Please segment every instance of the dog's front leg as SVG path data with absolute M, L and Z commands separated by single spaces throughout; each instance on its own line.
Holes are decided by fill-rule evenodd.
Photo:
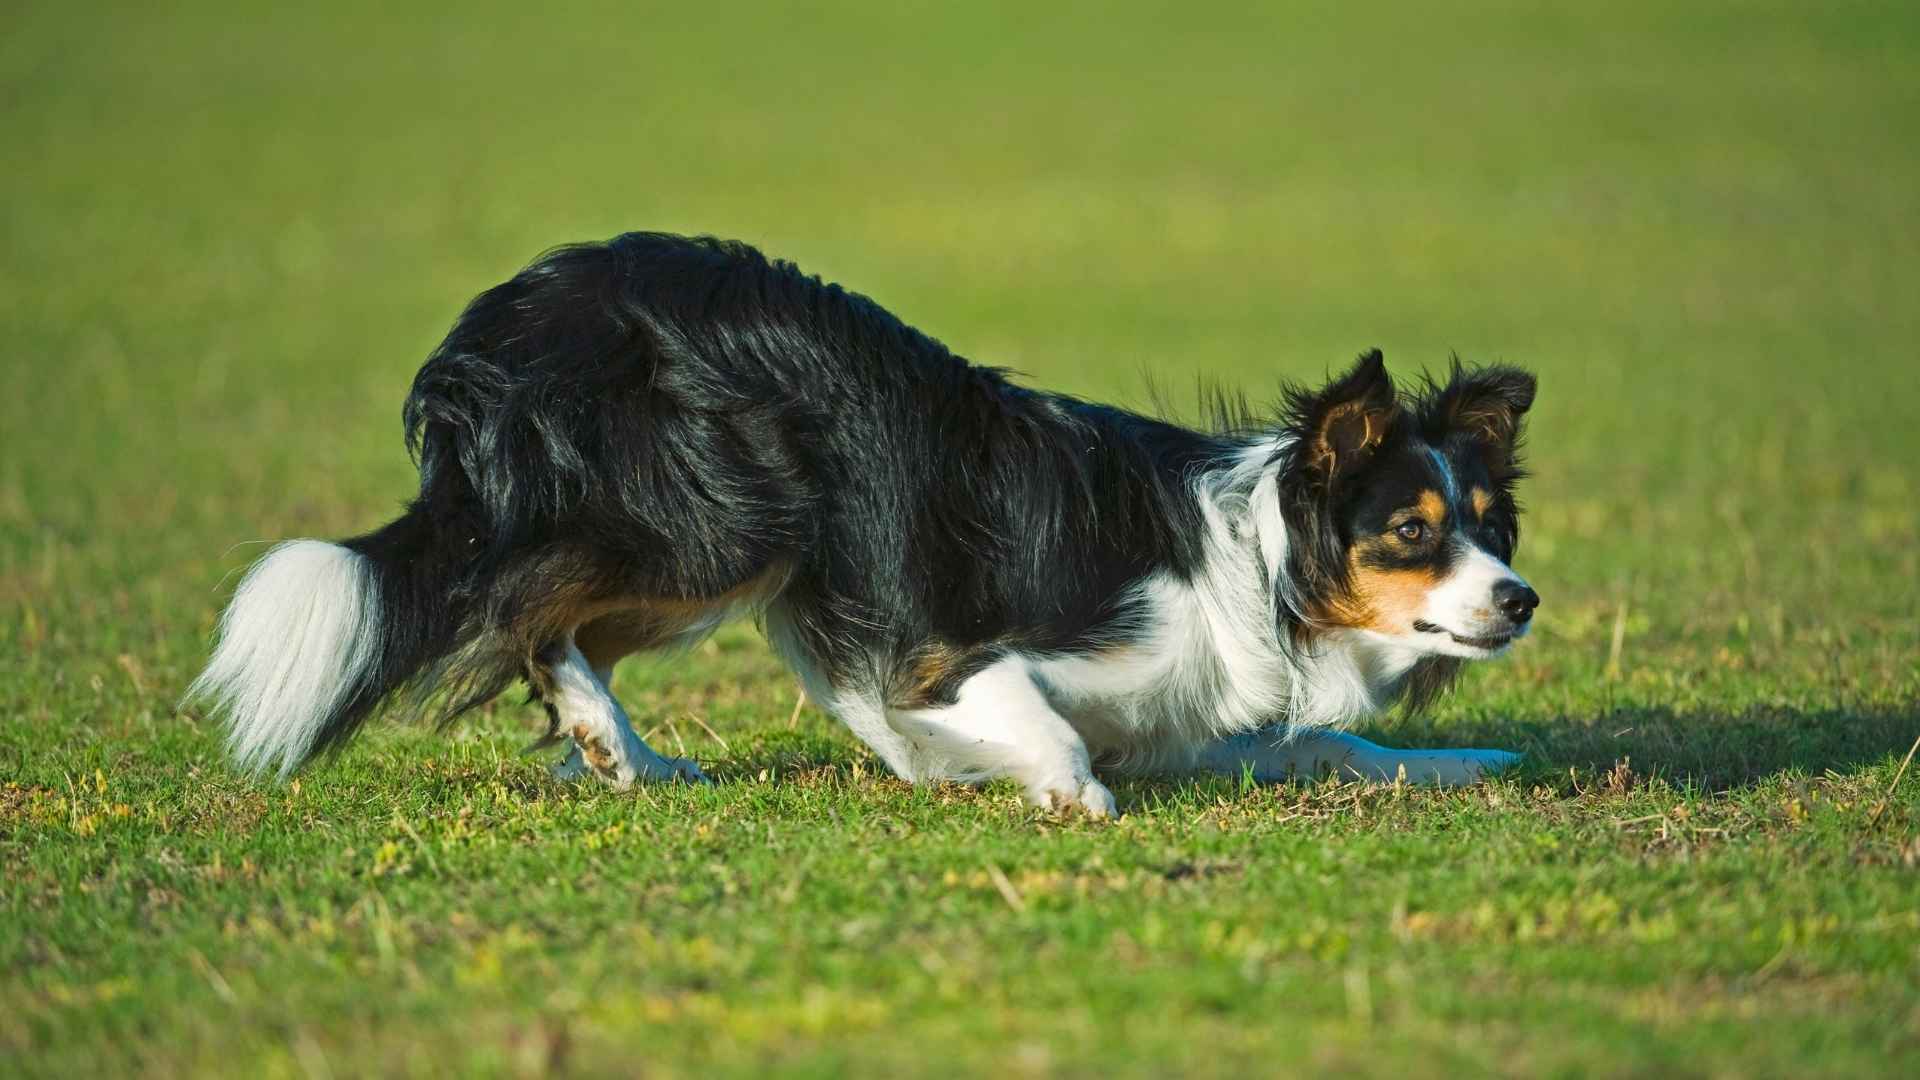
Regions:
M 1022 784 L 1030 804 L 1056 811 L 1083 813 L 1092 818 L 1111 818 L 1118 813 L 1112 792 L 1093 775 L 1088 749 L 1078 732 L 1053 708 L 1034 681 L 1026 660 L 1016 656 L 1002 659 L 966 680 L 952 705 L 889 711 L 888 722 L 911 746 L 918 761 L 914 773 L 921 779 L 990 779 L 1007 775 Z
M 1255 779 L 1271 782 L 1330 775 L 1349 780 L 1391 782 L 1401 778 L 1413 783 L 1448 786 L 1468 785 L 1508 768 L 1521 759 L 1518 754 L 1495 750 L 1458 749 L 1436 750 L 1394 750 L 1347 733 L 1322 729 L 1276 726 L 1210 743 L 1197 754 L 1196 765 L 1204 770 L 1240 776 L 1250 769 Z

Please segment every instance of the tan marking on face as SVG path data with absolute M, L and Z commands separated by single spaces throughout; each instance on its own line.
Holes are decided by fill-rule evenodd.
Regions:
M 1416 505 L 1424 521 L 1430 525 L 1437 526 L 1445 521 L 1447 513 L 1447 502 L 1438 491 L 1428 489 L 1421 492 Z
M 1411 631 L 1413 623 L 1425 609 L 1428 594 L 1440 584 L 1439 578 L 1430 571 L 1423 569 L 1399 570 L 1369 569 L 1361 569 L 1354 577 L 1354 593 L 1364 604 L 1370 618 L 1366 628 L 1395 633 Z
M 1349 552 L 1349 594 L 1332 602 L 1320 617 L 1335 625 L 1391 633 L 1411 633 L 1413 623 L 1425 609 L 1428 594 L 1440 584 L 1440 578 L 1431 569 L 1382 569 L 1365 565 L 1362 557 L 1370 550 L 1384 546 L 1380 541 L 1367 541 L 1355 545 Z
M 1494 498 L 1491 492 L 1484 488 L 1476 487 L 1470 491 L 1470 503 L 1476 518 L 1484 518 L 1488 510 L 1492 507 Z

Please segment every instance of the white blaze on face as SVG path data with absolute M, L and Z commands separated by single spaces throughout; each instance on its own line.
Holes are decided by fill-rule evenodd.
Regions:
M 1440 628 L 1442 633 L 1430 634 L 1441 653 L 1464 656 L 1480 656 L 1503 649 L 1507 642 L 1525 635 L 1530 623 L 1515 624 L 1496 609 L 1493 590 L 1504 580 L 1524 587 L 1527 583 L 1504 562 L 1472 543 L 1457 541 L 1464 548 L 1449 574 L 1428 594 L 1422 621 Z M 1497 639 L 1497 643 L 1464 642 L 1457 639 Z

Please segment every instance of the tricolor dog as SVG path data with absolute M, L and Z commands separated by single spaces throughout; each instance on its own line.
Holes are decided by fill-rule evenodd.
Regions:
M 1000 370 L 974 365 L 868 300 L 737 243 L 636 232 L 554 251 L 472 302 L 419 372 L 404 407 L 405 435 L 419 463 L 420 492 L 400 519 L 353 540 L 285 542 L 252 567 L 223 618 L 216 652 L 189 694 L 225 717 L 238 764 L 283 775 L 346 739 L 385 702 L 414 695 L 454 717 L 524 679 L 571 750 L 556 771 L 615 783 L 705 779 L 694 762 L 662 756 L 640 739 L 608 685 L 615 661 L 634 652 L 687 647 L 730 618 L 752 616 L 816 701 L 907 781 L 1014 779 L 1035 804 L 1104 817 L 1117 809 L 1102 772 L 1212 769 L 1276 779 L 1325 771 L 1372 779 L 1462 784 L 1507 765 L 1515 755 L 1489 750 L 1394 751 L 1339 732 L 1402 698 L 1422 702 L 1446 687 L 1464 661 L 1497 656 L 1527 632 L 1539 597 L 1516 572 L 1518 448 L 1536 380 L 1513 367 L 1452 368 L 1444 381 L 1397 389 L 1376 350 L 1320 389 L 1291 389 L 1277 417 L 1238 417 L 1206 431 L 1014 384 Z

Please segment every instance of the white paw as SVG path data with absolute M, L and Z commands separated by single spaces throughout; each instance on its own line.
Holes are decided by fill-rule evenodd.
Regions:
M 1090 818 L 1101 819 L 1116 817 L 1118 813 L 1116 800 L 1110 790 L 1097 780 L 1089 779 L 1082 787 L 1078 796 L 1078 804 Z
M 590 770 L 578 745 L 573 745 L 567 757 L 563 760 L 550 766 L 550 773 L 557 780 L 568 782 L 576 781 L 590 774 Z
M 1475 750 L 1467 753 L 1477 770 L 1476 776 L 1482 778 L 1496 776 L 1513 767 L 1523 760 L 1524 755 L 1498 750 Z
M 1117 804 L 1110 790 L 1097 780 L 1090 778 L 1073 790 L 1043 788 L 1030 791 L 1028 797 L 1030 803 L 1058 814 L 1081 813 L 1092 819 L 1105 819 L 1117 816 Z
M 1433 782 L 1441 786 L 1466 786 L 1494 777 L 1519 762 L 1523 755 L 1497 750 L 1460 750 L 1452 752 L 1455 759 L 1436 768 Z

